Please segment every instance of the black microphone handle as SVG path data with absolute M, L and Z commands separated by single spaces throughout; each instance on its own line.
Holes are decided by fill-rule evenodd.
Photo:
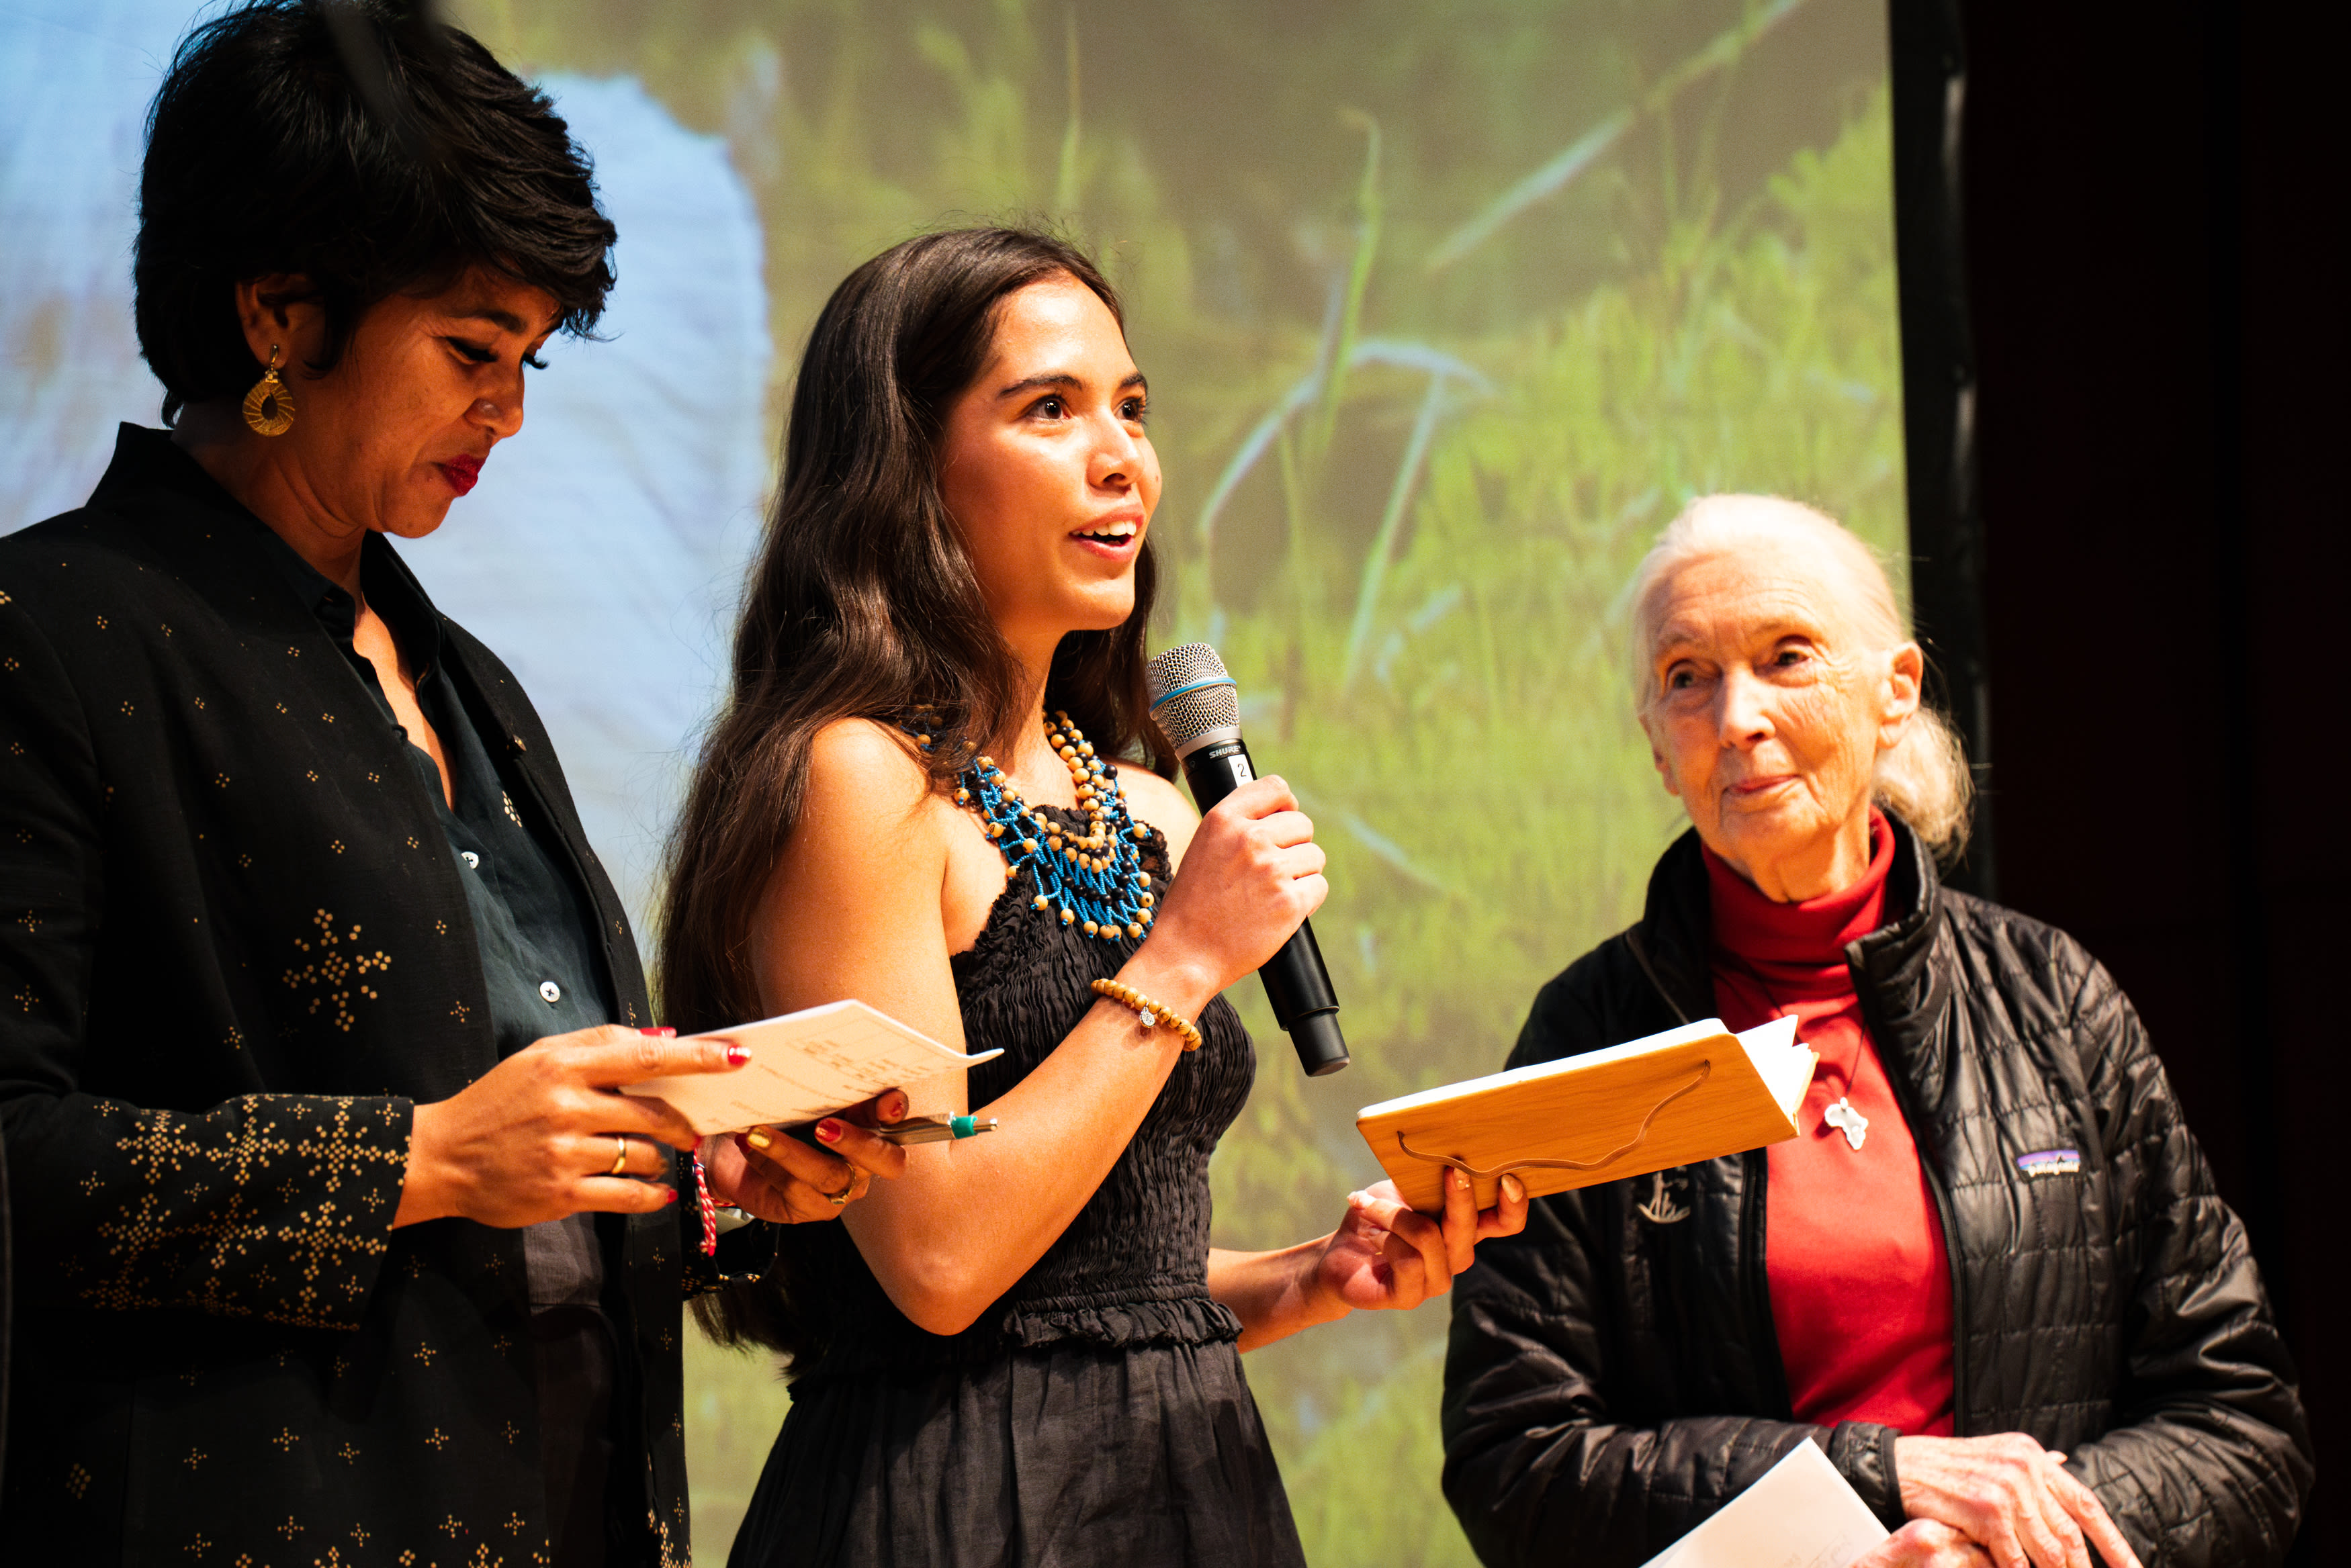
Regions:
M 1278 1023 L 1290 1036 L 1305 1072 L 1311 1076 L 1325 1075 L 1348 1066 L 1351 1058 L 1337 1020 L 1338 1003 L 1309 922 L 1304 922 L 1259 971 Z M 1185 758 L 1185 768 L 1197 807 L 1205 815 L 1239 785 L 1256 777 L 1247 749 L 1237 735 L 1200 746 Z

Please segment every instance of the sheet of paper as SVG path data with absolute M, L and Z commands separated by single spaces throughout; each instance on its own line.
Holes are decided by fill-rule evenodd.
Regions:
M 1846 1568 L 1890 1534 L 1813 1442 L 1802 1442 L 1725 1507 L 1646 1564 L 1645 1568 Z
M 1792 1116 L 1812 1079 L 1818 1055 L 1796 1038 L 1798 1020 L 1792 1015 L 1784 1015 L 1736 1036 L 1746 1050 L 1769 1092 L 1785 1113 Z
M 735 1071 L 652 1079 L 623 1087 L 622 1093 L 664 1099 L 687 1117 L 697 1132 L 706 1136 L 764 1125 L 788 1127 L 813 1121 L 893 1087 L 905 1087 L 992 1059 L 1001 1051 L 967 1055 L 954 1052 L 861 1002 L 850 1000 L 695 1036 L 741 1044 L 751 1052 L 751 1061 Z

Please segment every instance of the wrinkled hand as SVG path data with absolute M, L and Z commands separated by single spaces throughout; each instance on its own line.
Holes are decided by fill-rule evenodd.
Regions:
M 584 1211 L 651 1212 L 676 1200 L 676 1189 L 657 1179 L 670 1170 L 666 1147 L 690 1151 L 697 1139 L 688 1120 L 662 1100 L 621 1095 L 617 1086 L 669 1075 L 730 1072 L 747 1060 L 720 1041 L 673 1039 L 668 1033 L 605 1025 L 539 1040 L 512 1055 L 450 1099 L 414 1106 L 408 1160 L 394 1227 L 456 1216 L 503 1228 L 517 1228 Z
M 1914 1520 L 1851 1564 L 1851 1568 L 1989 1568 L 1992 1559 L 1961 1532 L 1933 1520 Z
M 1967 1438 L 1903 1437 L 1896 1441 L 1896 1464 L 1904 1511 L 1912 1520 L 1934 1521 L 1960 1532 L 1982 1549 L 1997 1568 L 2090 1568 L 2086 1546 L 2095 1546 L 2110 1568 L 2140 1568 L 2138 1560 L 2095 1495 L 2062 1468 L 2063 1459 L 2021 1433 Z
M 896 1178 L 904 1168 L 907 1151 L 875 1136 L 868 1127 L 893 1123 L 904 1117 L 909 1105 L 903 1091 L 894 1089 L 817 1124 L 814 1135 L 833 1150 L 830 1154 L 767 1127 L 704 1140 L 701 1149 L 712 1198 L 776 1224 L 837 1220 L 849 1203 L 864 1196 L 873 1177 Z
M 1527 1222 L 1528 1200 L 1523 1186 L 1515 1176 L 1504 1176 L 1497 1207 L 1481 1212 L 1475 1209 L 1469 1180 L 1458 1171 L 1447 1169 L 1442 1222 L 1416 1212 L 1403 1203 L 1393 1183 L 1385 1181 L 1351 1196 L 1347 1217 L 1328 1240 L 1314 1267 L 1313 1292 L 1356 1310 L 1410 1309 L 1449 1291 L 1455 1276 L 1473 1263 L 1475 1243 L 1488 1237 L 1518 1233 Z

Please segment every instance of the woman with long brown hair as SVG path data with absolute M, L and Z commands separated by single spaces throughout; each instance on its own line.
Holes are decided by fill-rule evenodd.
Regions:
M 1148 388 L 1129 354 L 1114 292 L 1075 248 L 1035 233 L 993 228 L 934 234 L 893 247 L 844 281 L 814 327 L 792 404 L 783 481 L 736 640 L 731 701 L 713 729 L 674 846 L 663 944 L 666 1002 L 687 1028 L 856 996 L 954 1046 L 1003 1052 L 915 1108 L 997 1116 L 995 1136 L 912 1149 L 906 1168 L 812 1244 L 779 1230 L 780 1268 L 705 1313 L 715 1333 L 791 1354 L 795 1400 L 736 1545 L 737 1563 L 1297 1563 L 1300 1545 L 1237 1352 L 1361 1308 L 1408 1307 L 1447 1289 L 1479 1238 L 1522 1224 L 1523 1196 L 1481 1216 L 1456 1191 L 1442 1222 L 1409 1212 L 1386 1189 L 1354 1195 L 1333 1233 L 1270 1254 L 1210 1250 L 1207 1159 L 1248 1096 L 1252 1046 L 1220 992 L 1265 961 L 1323 898 L 1322 855 L 1282 781 L 1259 779 L 1198 819 L 1165 776 L 1174 766 L 1145 716 L 1143 646 L 1156 578 L 1146 536 L 1161 479 L 1144 426 Z

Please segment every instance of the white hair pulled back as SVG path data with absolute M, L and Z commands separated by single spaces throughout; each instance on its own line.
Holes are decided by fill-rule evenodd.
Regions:
M 1871 651 L 1887 652 L 1912 639 L 1886 575 L 1875 552 L 1835 520 L 1809 506 L 1779 497 L 1729 493 L 1695 499 L 1666 527 L 1636 569 L 1629 590 L 1635 706 L 1646 721 L 1660 694 L 1653 662 L 1664 586 L 1686 563 L 1762 542 L 1803 541 L 1843 567 L 1849 589 L 1839 597 L 1853 627 Z M 1969 830 L 1972 782 L 1960 738 L 1944 715 L 1921 703 L 1897 744 L 1877 755 L 1873 774 L 1873 798 L 1916 830 L 1941 861 L 1950 861 L 1963 849 Z

